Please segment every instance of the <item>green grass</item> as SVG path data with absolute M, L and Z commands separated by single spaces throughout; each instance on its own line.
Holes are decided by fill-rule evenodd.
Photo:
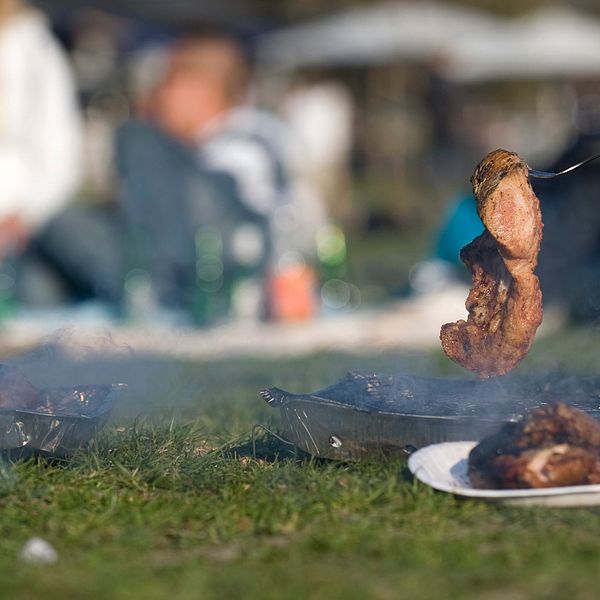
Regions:
M 0 588 L 2 598 L 31 599 L 273 598 L 358 599 L 482 598 L 486 599 L 557 598 L 597 598 L 600 587 L 600 509 L 524 509 L 457 500 L 412 481 L 401 462 L 345 464 L 296 459 L 283 450 L 275 459 L 276 442 L 263 438 L 260 449 L 271 458 L 255 460 L 249 455 L 249 428 L 258 422 L 277 428 L 276 412 L 261 401 L 255 391 L 268 384 L 304 392 L 332 382 L 349 369 L 459 374 L 436 352 L 429 356 L 405 355 L 366 356 L 320 355 L 302 359 L 271 361 L 253 360 L 181 365 L 176 384 L 198 392 L 148 400 L 126 399 L 96 443 L 64 461 L 28 460 L 0 469 Z M 597 372 L 600 365 L 600 335 L 595 328 L 561 332 L 539 342 L 524 365 L 524 370 L 566 370 L 575 366 L 582 372 Z M 51 566 L 25 564 L 17 557 L 24 542 L 34 534 L 50 541 L 59 553 L 59 562 Z

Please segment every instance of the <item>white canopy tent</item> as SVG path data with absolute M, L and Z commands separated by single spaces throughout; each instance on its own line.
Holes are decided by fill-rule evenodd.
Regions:
M 444 53 L 458 40 L 465 36 L 484 34 L 495 29 L 498 19 L 485 12 L 446 4 L 425 1 L 421 2 L 392 2 L 351 8 L 311 22 L 286 28 L 264 36 L 258 44 L 258 58 L 264 63 L 272 67 L 287 69 L 305 66 L 368 65 L 385 63 L 399 58 L 422 60 Z
M 448 64 L 447 76 L 455 80 L 465 82 L 505 79 L 552 77 L 592 77 L 600 75 L 600 21 L 597 17 L 567 7 L 547 6 L 505 23 L 500 23 L 492 30 L 486 33 L 476 32 L 455 42 L 449 53 L 452 59 Z
M 351 8 L 312 22 L 279 30 L 263 37 L 258 44 L 258 59 L 271 68 L 290 69 L 309 66 L 378 65 L 400 60 L 424 61 L 442 58 L 441 64 L 447 77 L 458 82 L 472 82 L 502 79 L 600 76 L 600 20 L 596 16 L 567 7 L 546 5 L 537 10 L 512 19 L 504 19 L 482 11 L 440 3 L 402 1 Z

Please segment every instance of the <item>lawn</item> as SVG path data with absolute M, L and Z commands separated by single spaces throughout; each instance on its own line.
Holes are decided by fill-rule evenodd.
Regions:
M 4 466 L 0 472 L 0 585 L 4 599 L 124 598 L 275 598 L 358 599 L 437 598 L 597 598 L 600 583 L 600 509 L 523 509 L 456 500 L 412 481 L 402 462 L 342 464 L 295 458 L 268 438 L 260 440 L 261 459 L 249 455 L 249 429 L 257 422 L 277 428 L 277 415 L 256 394 L 268 384 L 302 392 L 330 383 L 350 369 L 454 375 L 461 373 L 436 352 L 429 355 L 389 354 L 379 356 L 323 355 L 267 362 L 260 359 L 177 365 L 172 394 L 126 398 L 97 442 L 65 461 L 32 460 Z M 600 333 L 593 327 L 557 332 L 553 336 L 539 341 L 521 369 L 526 371 L 571 370 L 597 373 L 600 366 Z M 52 566 L 26 564 L 17 557 L 24 542 L 33 535 L 44 537 L 56 548 L 60 559 Z

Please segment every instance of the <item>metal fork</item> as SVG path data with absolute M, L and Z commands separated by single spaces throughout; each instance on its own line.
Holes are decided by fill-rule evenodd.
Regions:
M 528 167 L 529 176 L 531 177 L 545 179 L 551 178 L 563 175 L 568 173 L 578 168 L 599 158 L 600 158 L 600 152 L 587 158 L 582 161 L 567 168 L 561 171 L 557 172 L 548 172 L 535 170 Z

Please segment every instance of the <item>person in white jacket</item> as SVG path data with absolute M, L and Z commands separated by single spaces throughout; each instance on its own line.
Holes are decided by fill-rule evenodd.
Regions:
M 53 35 L 43 14 L 19 0 L 0 0 L 0 260 L 23 249 L 27 243 L 49 220 L 66 206 L 75 190 L 81 175 L 81 124 L 74 83 L 70 67 L 61 47 Z

